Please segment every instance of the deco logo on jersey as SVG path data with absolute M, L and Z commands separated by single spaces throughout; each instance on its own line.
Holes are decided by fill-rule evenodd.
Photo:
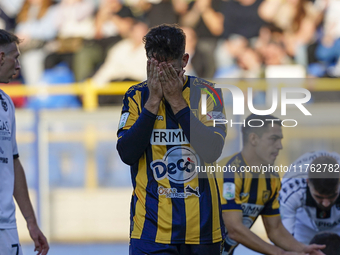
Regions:
M 153 171 L 154 177 L 157 181 L 167 178 L 172 182 L 176 183 L 181 184 L 191 181 L 198 174 L 195 170 L 196 165 L 200 164 L 199 158 L 191 148 L 182 146 L 176 146 L 167 151 L 162 160 L 155 160 L 149 164 Z

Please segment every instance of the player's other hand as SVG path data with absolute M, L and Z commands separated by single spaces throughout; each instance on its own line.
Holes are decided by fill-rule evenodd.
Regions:
M 37 224 L 31 223 L 32 224 L 28 224 L 28 227 L 29 233 L 31 237 L 34 242 L 35 249 L 33 250 L 38 252 L 37 255 L 45 255 L 48 253 L 49 247 L 48 243 L 46 238 L 39 228 Z
M 149 90 L 149 98 L 152 102 L 157 103 L 158 103 L 162 100 L 163 96 L 163 92 L 161 84 L 159 78 L 158 66 L 158 62 L 156 59 L 152 58 L 147 60 L 147 83 Z

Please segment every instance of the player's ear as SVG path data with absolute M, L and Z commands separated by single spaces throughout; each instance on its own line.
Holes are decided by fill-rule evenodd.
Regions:
M 185 68 L 188 62 L 189 58 L 189 54 L 185 53 L 182 58 L 181 62 L 182 68 Z
M 258 138 L 257 134 L 253 133 L 250 133 L 248 139 L 249 143 L 254 146 L 258 145 L 257 144 L 257 138 Z

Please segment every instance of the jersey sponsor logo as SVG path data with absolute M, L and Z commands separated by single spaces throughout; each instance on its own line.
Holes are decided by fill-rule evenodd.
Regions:
M 3 109 L 3 110 L 7 112 L 8 109 L 8 105 L 4 98 L 3 98 L 1 94 L 0 95 L 1 104 Z
M 9 128 L 8 121 L 4 121 L 0 120 L 0 131 L 9 131 Z
M 168 198 L 187 198 L 188 196 L 195 195 L 196 197 L 200 197 L 199 189 L 197 186 L 195 189 L 193 188 L 189 185 L 187 185 L 184 190 L 184 192 L 178 192 L 176 188 L 165 188 L 162 186 L 158 187 L 158 193 L 160 196 L 165 195 L 167 199 Z
M 0 157 L 0 163 L 7 164 L 8 164 L 8 158 L 2 157 Z
M 208 112 L 206 116 L 207 120 L 214 120 L 221 119 L 225 119 L 225 117 L 223 113 L 219 111 L 212 111 Z
M 245 215 L 253 217 L 257 217 L 260 213 L 261 211 L 264 207 L 265 206 L 261 205 L 254 204 L 245 203 L 241 205 L 243 211 L 243 215 Z
M 174 145 L 185 144 L 189 144 L 189 142 L 186 137 L 182 129 L 154 129 L 151 136 L 150 143 L 153 145 Z
M 227 200 L 231 200 L 235 199 L 235 184 L 231 182 L 225 182 L 223 185 L 223 197 Z
M 175 183 L 184 184 L 182 183 L 188 182 L 195 178 L 197 174 L 195 170 L 196 165 L 200 164 L 199 158 L 191 148 L 182 146 L 176 146 L 167 151 L 162 160 L 155 160 L 150 163 L 150 166 L 153 171 L 154 177 L 157 181 L 167 178 L 171 181 Z
M 123 128 L 126 124 L 128 117 L 130 113 L 128 112 L 126 112 L 122 114 L 120 120 L 119 126 L 118 129 L 119 129 Z
M 164 119 L 162 115 L 157 115 L 156 118 L 156 120 L 163 121 Z
M 241 199 L 243 199 L 249 196 L 249 193 L 241 193 L 240 196 Z
M 8 121 L 6 121 L 0 120 L 0 135 L 5 136 L 11 135 L 10 134 L 10 130 L 9 126 Z
M 318 228 L 323 229 L 332 228 L 336 226 L 340 223 L 340 219 L 336 220 L 338 221 L 331 221 L 333 222 L 327 221 L 315 221 L 315 224 Z
M 266 203 L 269 199 L 271 192 L 270 190 L 267 190 L 263 191 L 262 197 L 263 203 Z

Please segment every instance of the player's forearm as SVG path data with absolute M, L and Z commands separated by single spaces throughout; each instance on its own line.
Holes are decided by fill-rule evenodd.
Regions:
M 15 159 L 14 162 L 14 170 L 15 176 L 14 191 L 13 195 L 27 223 L 27 225 L 33 224 L 37 224 L 36 219 L 32 205 L 29 197 L 27 184 L 25 174 L 22 166 L 19 159 Z
M 195 27 L 198 23 L 201 15 L 199 11 L 194 8 L 193 8 L 187 12 L 187 13 L 183 15 L 181 19 L 181 23 L 185 26 L 191 27 Z
M 235 226 L 229 230 L 228 228 L 228 234 L 230 238 L 252 250 L 261 253 L 261 254 L 276 255 L 282 254 L 284 251 L 280 248 L 272 245 L 266 242 L 259 237 L 242 224 L 238 224 L 240 225 Z
M 121 158 L 123 162 L 129 165 L 136 163 L 143 154 L 149 144 L 152 133 L 153 128 L 156 118 L 156 116 L 145 108 L 144 108 L 138 119 L 130 129 L 125 131 L 120 132 L 118 135 L 117 149 Z
M 152 96 L 151 93 L 153 92 L 150 92 L 150 95 L 147 101 L 144 106 L 144 108 L 148 110 L 150 112 L 155 115 L 157 114 L 159 109 L 161 98 L 159 98 L 156 96 Z
M 221 131 L 216 128 L 208 127 L 198 120 L 191 111 L 189 107 L 186 107 L 179 112 L 175 115 L 185 134 L 190 143 L 197 153 L 208 163 L 216 161 L 219 156 L 221 155 L 224 143 L 223 137 L 214 130 Z
M 209 8 L 207 8 L 207 9 L 202 15 L 203 20 L 205 24 L 209 30 L 213 35 L 218 36 L 222 34 L 224 29 L 223 24 L 224 18 L 222 14 L 214 11 L 211 7 Z
M 303 252 L 305 245 L 297 241 L 288 231 L 283 225 L 284 224 L 280 224 L 277 228 L 274 228 L 267 233 L 270 240 L 277 246 L 287 251 Z

